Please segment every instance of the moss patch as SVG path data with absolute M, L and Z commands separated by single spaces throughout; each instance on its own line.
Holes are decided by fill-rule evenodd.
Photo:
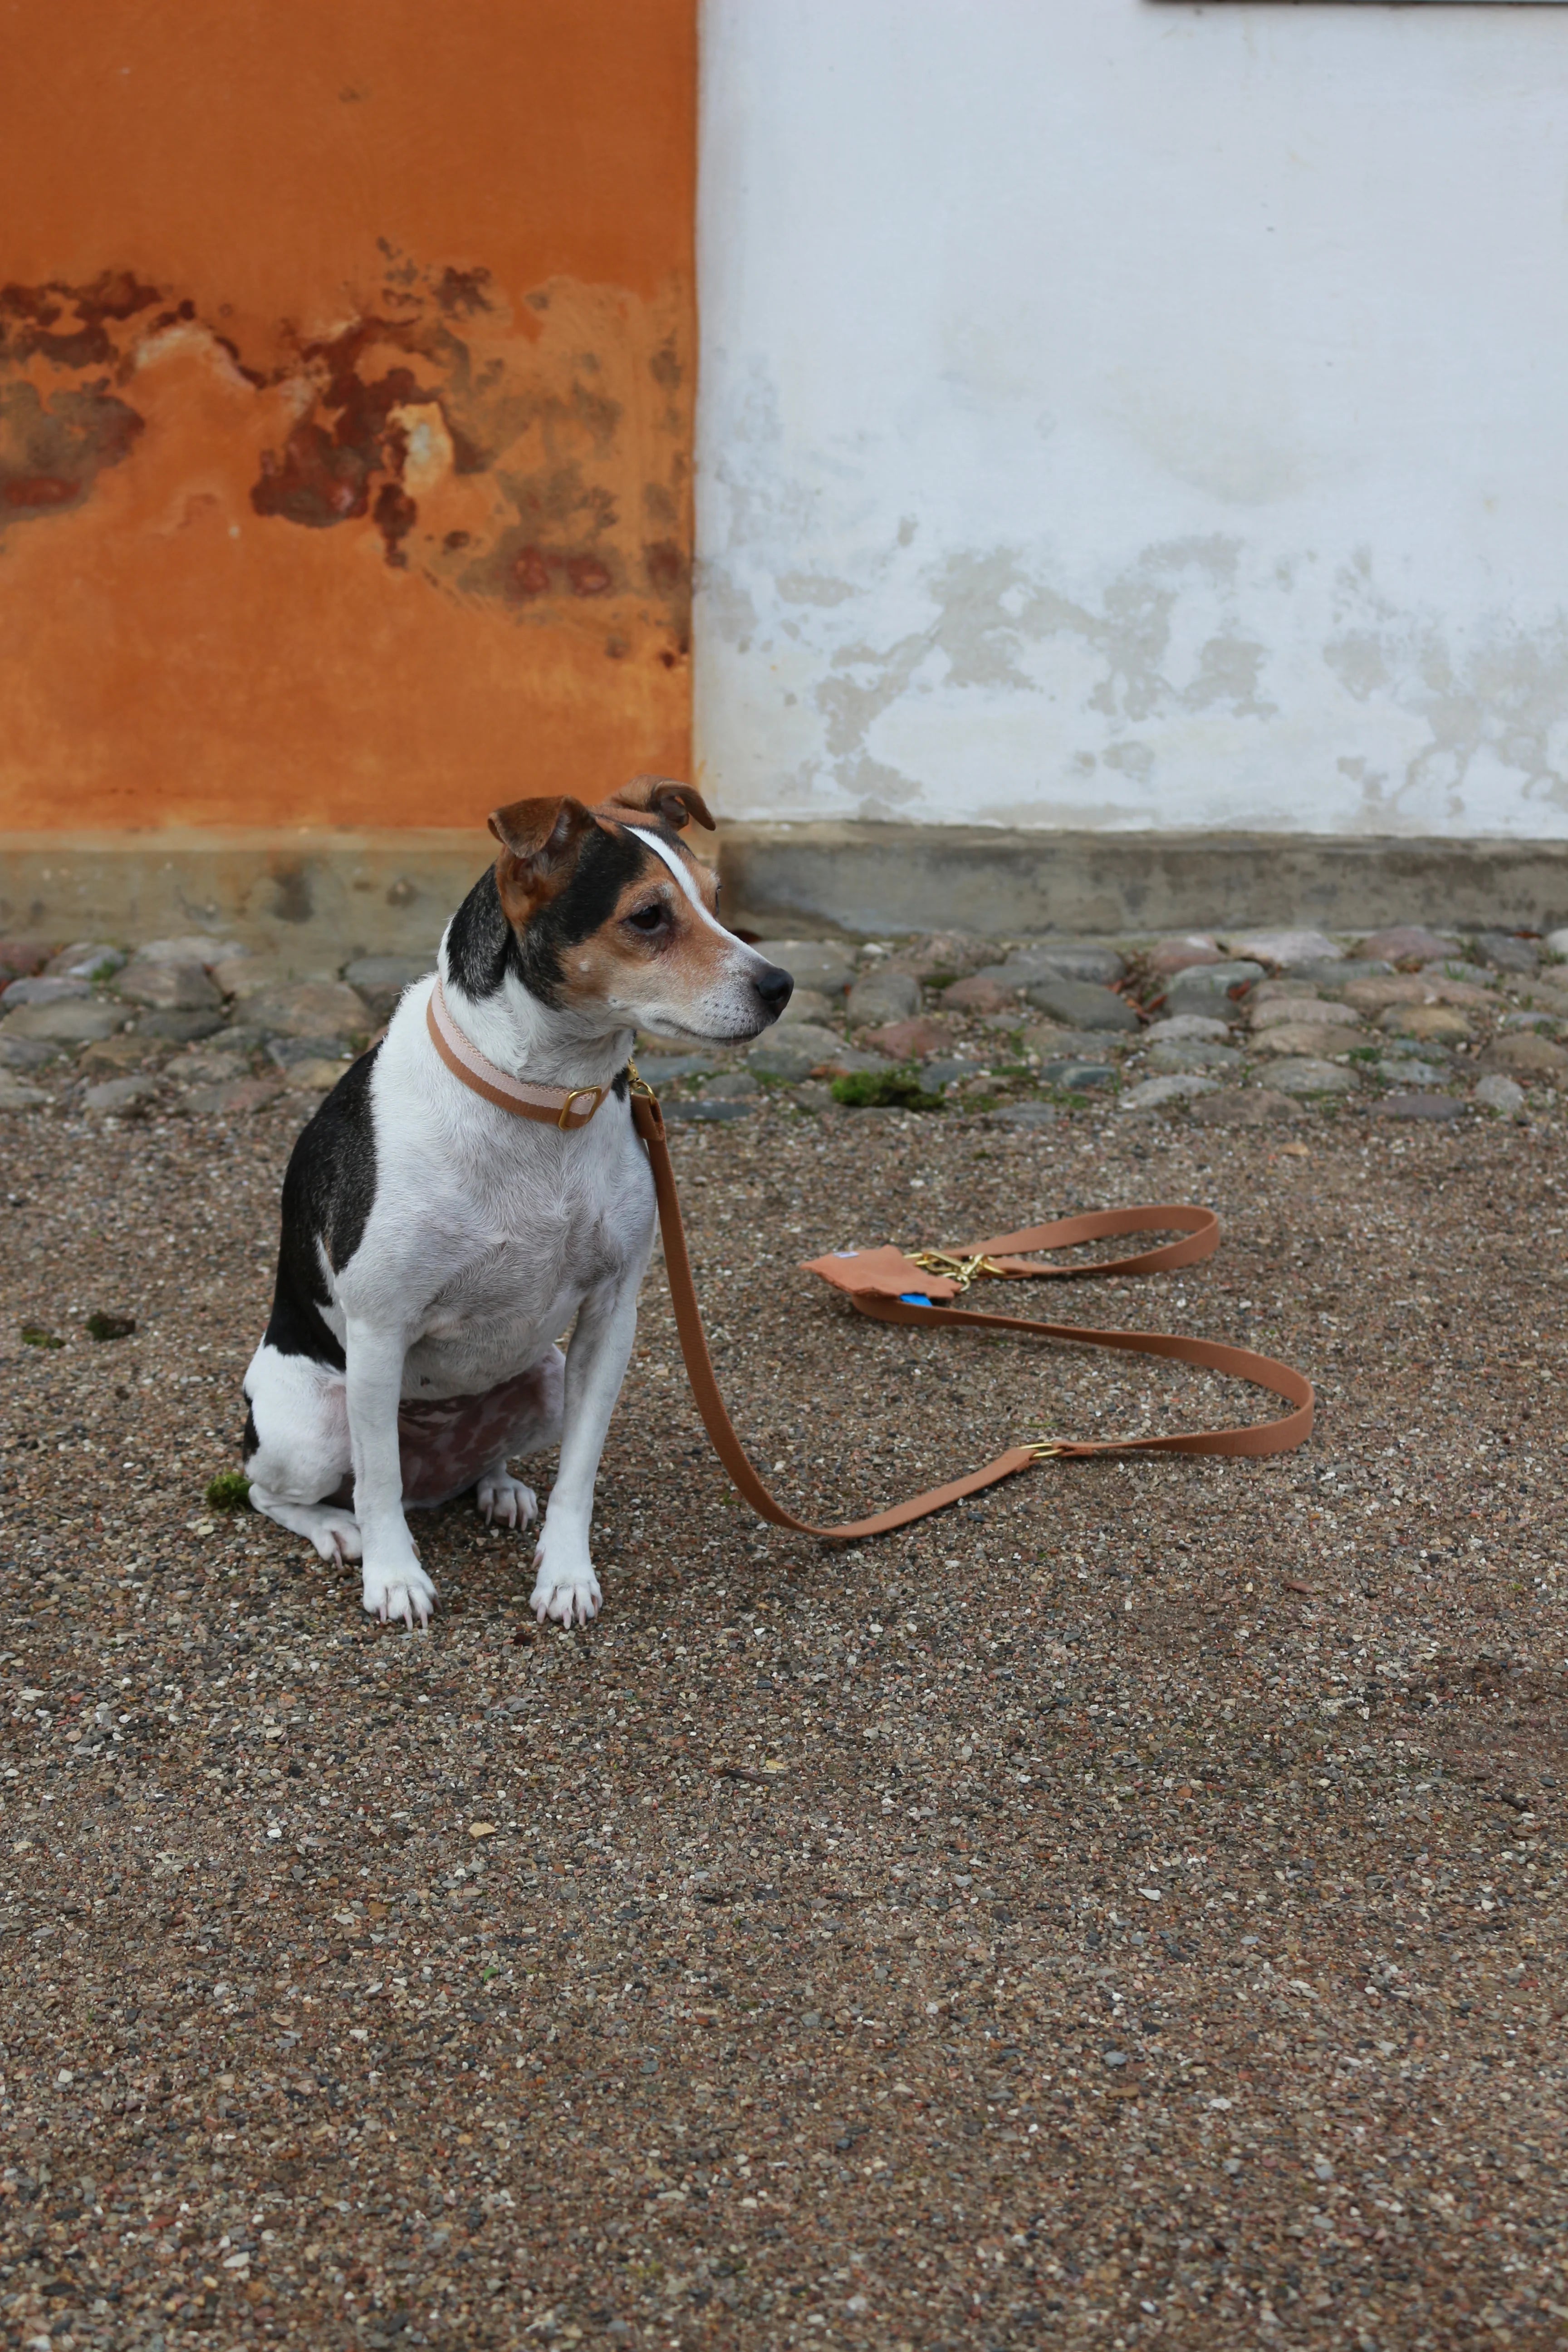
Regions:
M 918 1073 L 911 1066 L 883 1072 L 854 1072 L 837 1077 L 831 1081 L 831 1094 L 839 1104 L 853 1108 L 891 1108 L 939 1112 L 945 1107 L 941 1097 L 924 1090 Z

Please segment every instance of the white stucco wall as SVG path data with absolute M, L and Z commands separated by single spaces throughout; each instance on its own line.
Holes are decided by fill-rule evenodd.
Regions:
M 1254 828 L 1370 834 L 1568 835 L 1568 7 L 1190 5 L 1188 0 L 706 0 L 701 172 L 698 707 L 701 773 L 729 816 L 858 816 L 1074 827 Z

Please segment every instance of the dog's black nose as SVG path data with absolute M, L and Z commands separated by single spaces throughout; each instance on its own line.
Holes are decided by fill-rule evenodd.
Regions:
M 753 979 L 752 985 L 770 1018 L 776 1020 L 790 1001 L 795 984 L 792 975 L 782 968 L 765 964 Z

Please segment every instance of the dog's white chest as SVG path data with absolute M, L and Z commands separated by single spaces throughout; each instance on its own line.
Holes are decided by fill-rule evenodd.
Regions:
M 598 1150 L 589 1142 L 564 1171 L 556 1154 L 510 1172 L 500 1213 L 493 1187 L 455 1188 L 443 1202 L 422 1202 L 420 1307 L 410 1328 L 403 1395 L 429 1397 L 485 1388 L 535 1362 L 563 1333 L 586 1297 L 640 1274 L 650 1241 L 653 1206 L 647 1161 L 632 1139 L 605 1136 Z M 373 1260 L 378 1241 L 392 1242 L 392 1219 L 367 1235 L 367 1258 Z

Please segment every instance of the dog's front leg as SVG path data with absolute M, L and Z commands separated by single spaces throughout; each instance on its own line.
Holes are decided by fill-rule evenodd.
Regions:
M 552 1617 L 565 1625 L 587 1622 L 598 1612 L 602 1596 L 590 1555 L 590 1533 L 596 1475 L 605 1439 L 635 1340 L 638 1291 L 644 1265 L 639 1262 L 634 1269 L 588 1295 L 582 1304 L 567 1354 L 563 1428 L 558 1471 L 535 1555 L 536 1580 L 531 1603 L 540 1622 Z
M 420 1567 L 403 1509 L 398 1413 L 406 1345 L 401 1332 L 350 1319 L 345 1335 L 346 1397 L 354 1483 L 354 1510 L 363 1546 L 363 1605 L 384 1621 L 401 1618 L 407 1625 L 426 1624 L 437 1590 Z

